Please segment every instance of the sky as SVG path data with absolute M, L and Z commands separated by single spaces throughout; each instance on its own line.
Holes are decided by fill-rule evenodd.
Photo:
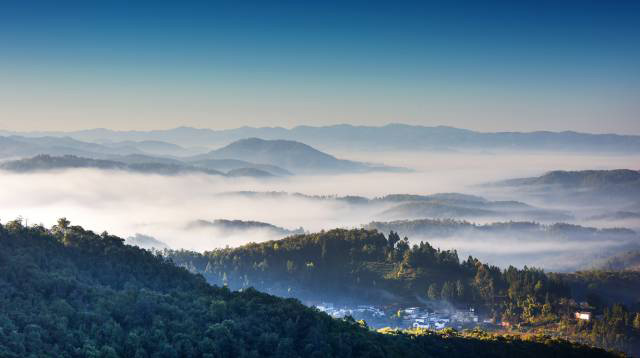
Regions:
M 446 125 L 484 131 L 576 130 L 581 132 L 640 134 L 640 1 L 438 1 L 171 1 L 3 1 L 0 16 L 0 130 L 74 130 L 101 127 L 117 129 L 156 129 L 189 126 L 219 129 L 243 126 L 278 126 L 350 124 L 381 125 L 393 122 L 427 125 Z

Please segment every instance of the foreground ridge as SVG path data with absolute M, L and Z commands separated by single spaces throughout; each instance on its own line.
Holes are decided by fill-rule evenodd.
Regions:
M 309 356 L 371 357 L 442 356 L 539 356 L 546 355 L 607 357 L 614 355 L 603 350 L 542 336 L 497 338 L 475 334 L 416 332 L 408 333 L 392 331 L 382 334 L 368 330 L 365 323 L 348 319 L 336 320 L 293 299 L 282 299 L 250 289 L 239 292 L 208 285 L 202 277 L 175 266 L 169 260 L 138 248 L 124 245 L 122 239 L 105 233 L 98 235 L 62 219 L 49 230 L 41 226 L 25 227 L 17 220 L 0 227 L 0 308 L 0 357 L 19 357 L 33 355 L 47 355 L 71 357 L 244 357 L 269 356 L 286 357 Z

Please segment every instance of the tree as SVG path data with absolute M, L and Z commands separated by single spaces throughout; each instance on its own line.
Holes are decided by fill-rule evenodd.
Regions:
M 635 317 L 633 323 L 633 327 L 639 330 L 640 330 L 640 312 L 639 312 L 635 314 Z
M 454 284 L 450 283 L 451 282 L 446 281 L 443 286 L 441 291 L 441 295 L 440 295 L 443 300 L 452 300 L 454 297 L 455 292 L 455 288 Z
M 457 280 L 456 283 L 456 295 L 458 299 L 459 300 L 463 300 L 465 297 L 465 288 L 463 283 L 461 280 Z
M 438 285 L 435 283 L 431 283 L 428 288 L 427 293 L 428 298 L 432 300 L 438 300 L 440 297 L 440 290 L 438 289 Z
M 478 267 L 476 275 L 474 279 L 474 283 L 478 290 L 482 298 L 487 302 L 492 301 L 495 295 L 494 290 L 494 283 L 489 270 L 486 265 L 483 264 Z
M 393 249 L 395 247 L 396 243 L 400 241 L 401 240 L 399 234 L 393 231 L 390 231 L 388 238 L 388 243 L 389 247 Z
M 286 266 L 287 272 L 291 274 L 292 273 L 296 270 L 296 267 L 294 262 L 290 260 L 288 260 L 286 264 Z
M 64 234 L 69 227 L 70 223 L 70 222 L 67 218 L 63 217 L 57 220 L 57 225 L 54 227 L 54 231 L 59 231 L 59 232 Z

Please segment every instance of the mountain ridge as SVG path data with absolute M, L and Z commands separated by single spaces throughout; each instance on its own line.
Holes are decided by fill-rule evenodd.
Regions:
M 290 128 L 280 127 L 243 127 L 218 130 L 207 128 L 179 127 L 170 129 L 143 131 L 116 131 L 108 129 L 93 129 L 69 132 L 31 132 L 28 136 L 41 135 L 70 136 L 93 141 L 101 139 L 161 140 L 181 145 L 195 145 L 216 146 L 225 145 L 241 138 L 256 137 L 267 139 L 284 139 L 300 141 L 325 150 L 333 148 L 369 150 L 431 150 L 482 149 L 547 150 L 617 152 L 640 153 L 640 135 L 629 135 L 610 133 L 585 133 L 573 131 L 533 131 L 527 132 L 511 131 L 483 132 L 447 126 L 429 126 L 392 123 L 382 126 L 369 126 L 345 124 L 322 126 L 313 126 L 303 125 Z M 0 133 L 11 134 L 20 134 L 20 132 L 5 132 Z
M 272 178 L 276 176 L 266 171 L 255 168 L 238 168 L 230 170 L 226 173 L 213 169 L 191 165 L 183 162 L 160 158 L 156 160 L 151 157 L 140 156 L 126 161 L 87 158 L 72 155 L 56 156 L 42 154 L 33 157 L 0 163 L 0 169 L 18 173 L 27 173 L 85 168 L 86 169 L 115 170 L 148 174 L 170 175 L 191 174 L 200 174 L 230 177 Z

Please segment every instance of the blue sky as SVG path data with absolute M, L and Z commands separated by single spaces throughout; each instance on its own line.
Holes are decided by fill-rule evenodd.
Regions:
M 341 123 L 380 125 L 392 122 L 456 126 L 486 131 L 505 130 L 574 130 L 590 132 L 640 133 L 640 1 L 431 2 L 233 1 L 226 2 L 4 1 L 0 13 L 0 129 L 18 130 L 55 129 L 69 130 L 97 127 L 124 129 L 168 128 L 182 125 L 208 127 L 323 125 Z

